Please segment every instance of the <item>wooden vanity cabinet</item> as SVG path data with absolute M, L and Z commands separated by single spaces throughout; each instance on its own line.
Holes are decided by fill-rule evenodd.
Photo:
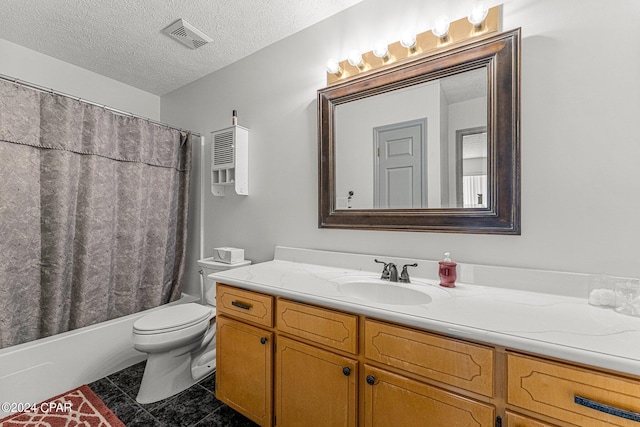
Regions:
M 493 426 L 522 427 L 582 427 L 603 426 L 628 427 L 640 425 L 640 378 L 573 364 L 443 336 L 420 329 L 400 325 L 225 285 L 217 284 L 217 398 L 263 426 L 379 427 L 400 426 L 406 427 Z
M 217 381 L 217 397 L 262 426 L 346 427 L 431 426 L 493 426 L 495 421 L 495 406 L 463 396 L 465 388 L 475 396 L 482 394 L 490 401 L 493 394 L 493 349 L 371 319 L 357 315 L 218 284 L 217 297 L 218 322 Z M 450 386 L 461 393 L 444 390 L 419 378 Z

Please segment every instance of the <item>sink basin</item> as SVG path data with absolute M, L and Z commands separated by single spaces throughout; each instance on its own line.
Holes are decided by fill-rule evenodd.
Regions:
M 382 280 L 370 278 L 372 279 L 358 279 L 346 281 L 340 280 L 338 291 L 346 296 L 382 304 L 403 305 L 418 305 L 427 304 L 431 302 L 433 298 L 428 293 L 415 289 L 415 286 L 404 284 L 397 284 Z

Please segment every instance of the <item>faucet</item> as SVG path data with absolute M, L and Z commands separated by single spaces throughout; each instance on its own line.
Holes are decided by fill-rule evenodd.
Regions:
M 378 259 L 374 259 L 375 262 L 384 264 L 382 273 L 381 278 L 383 280 L 388 280 L 392 282 L 398 282 L 398 273 L 396 265 L 393 263 L 386 263 L 383 261 L 379 261 Z
M 398 282 L 398 273 L 396 265 L 393 263 L 389 263 L 389 280 L 392 282 Z

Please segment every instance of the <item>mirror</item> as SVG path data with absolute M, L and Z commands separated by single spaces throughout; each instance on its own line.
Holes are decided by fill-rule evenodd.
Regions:
M 519 135 L 519 101 L 520 33 L 518 29 L 396 65 L 318 91 L 319 127 L 319 227 L 340 228 L 506 234 L 520 234 Z

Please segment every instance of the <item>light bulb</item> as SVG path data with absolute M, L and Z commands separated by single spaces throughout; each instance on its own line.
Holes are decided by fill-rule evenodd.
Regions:
M 431 32 L 436 36 L 440 38 L 446 38 L 449 30 L 450 24 L 450 19 L 445 15 L 441 15 L 436 19 L 435 24 Z
M 414 33 L 407 32 L 402 35 L 402 36 L 400 40 L 401 45 L 406 48 L 411 49 L 415 48 L 416 44 L 416 34 Z
M 328 60 L 326 67 L 328 73 L 336 75 L 340 75 L 342 72 L 342 70 L 337 60 L 336 60 L 332 58 Z
M 357 67 L 361 67 L 363 64 L 363 59 L 361 54 L 360 51 L 354 49 L 349 53 L 348 58 L 348 62 L 353 66 Z
M 483 3 L 479 3 L 471 9 L 471 13 L 468 16 L 468 21 L 476 27 L 482 25 L 488 14 L 488 7 Z
M 381 40 L 379 40 L 374 44 L 373 48 L 373 52 L 376 57 L 385 59 L 388 58 L 388 47 L 387 43 Z

